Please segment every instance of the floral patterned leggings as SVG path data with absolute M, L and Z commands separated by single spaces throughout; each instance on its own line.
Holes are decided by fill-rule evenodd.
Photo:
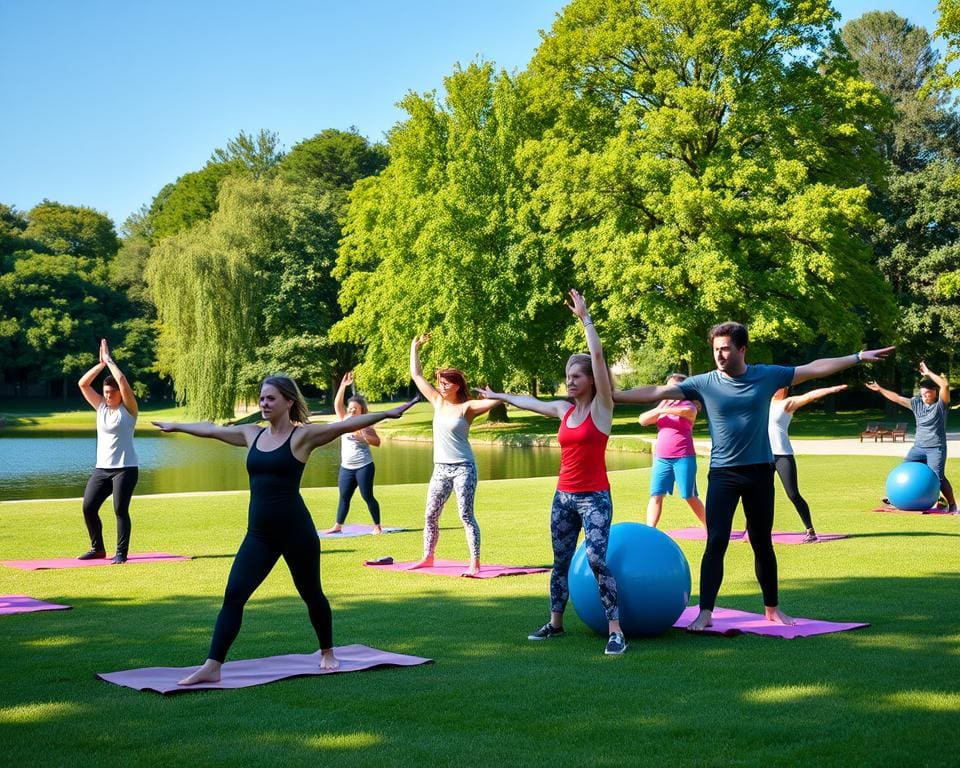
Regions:
M 550 611 L 562 614 L 569 599 L 568 572 L 576 549 L 579 532 L 583 529 L 587 558 L 598 584 L 600 597 L 608 622 L 619 618 L 616 580 L 605 563 L 612 515 L 612 504 L 609 491 L 573 493 L 557 490 L 554 497 L 551 512 L 551 533 L 554 556 L 554 563 L 550 581 Z
M 480 555 L 480 531 L 474 512 L 474 498 L 477 485 L 477 472 L 475 462 L 454 464 L 436 463 L 428 488 L 425 514 L 424 535 L 424 557 L 434 555 L 439 535 L 439 518 L 445 504 L 451 493 L 455 491 L 460 518 L 464 528 L 471 557 L 478 559 Z

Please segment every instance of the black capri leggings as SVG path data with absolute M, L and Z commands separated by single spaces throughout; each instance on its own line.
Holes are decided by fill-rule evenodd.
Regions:
M 777 455 L 774 457 L 776 471 L 782 483 L 788 498 L 796 509 L 804 525 L 808 530 L 813 528 L 809 506 L 800 493 L 798 488 L 796 459 L 793 455 Z
M 380 525 L 380 506 L 373 493 L 373 486 L 375 471 L 375 464 L 371 462 L 362 467 L 355 469 L 350 469 L 340 466 L 338 479 L 339 495 L 339 501 L 336 519 L 337 524 L 341 525 L 345 522 L 355 490 L 359 487 L 361 497 L 365 501 L 370 515 L 375 525 Z
M 299 537 L 291 535 L 281 544 L 254 533 L 248 532 L 239 549 L 230 573 L 222 607 L 217 619 L 208 658 L 223 662 L 241 627 L 244 606 L 254 592 L 265 579 L 281 556 L 286 562 L 298 592 L 308 608 L 309 617 L 315 631 L 321 650 L 332 649 L 332 615 L 329 603 L 322 590 L 320 579 L 320 545 L 314 529 Z
M 756 464 L 743 466 L 714 468 L 709 470 L 706 503 L 707 542 L 701 565 L 701 572 L 699 604 L 701 609 L 713 611 L 723 576 L 724 558 L 729 542 L 733 519 L 738 503 L 742 500 L 750 541 L 754 554 L 756 577 L 762 590 L 764 605 L 771 608 L 778 605 L 777 563 L 771 539 L 774 505 L 773 464 Z
M 117 520 L 117 542 L 116 553 L 128 554 L 131 531 L 131 521 L 129 513 L 129 506 L 138 478 L 138 467 L 127 467 L 115 469 L 96 468 L 89 479 L 84 492 L 82 509 L 91 544 L 92 550 L 105 551 L 101 519 L 98 511 L 112 493 L 114 510 Z

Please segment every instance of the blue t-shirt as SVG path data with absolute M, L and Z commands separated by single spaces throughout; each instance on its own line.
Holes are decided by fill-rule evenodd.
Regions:
M 712 441 L 710 467 L 726 467 L 773 463 L 768 432 L 768 422 L 771 397 L 778 389 L 791 385 L 794 375 L 794 367 L 759 365 L 747 365 L 745 373 L 737 377 L 732 377 L 717 370 L 687 378 L 677 385 L 687 399 L 699 399 L 704 405 Z
M 911 407 L 916 419 L 916 433 L 914 443 L 916 447 L 923 448 L 946 447 L 946 433 L 947 405 L 938 397 L 932 405 L 926 405 L 920 396 L 911 397 Z

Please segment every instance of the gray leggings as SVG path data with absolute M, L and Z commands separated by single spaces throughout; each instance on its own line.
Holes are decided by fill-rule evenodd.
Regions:
M 436 463 L 428 488 L 425 514 L 424 535 L 424 557 L 434 555 L 439 535 L 439 518 L 445 504 L 451 493 L 455 491 L 460 518 L 463 524 L 471 557 L 480 558 L 480 530 L 474 514 L 474 498 L 477 485 L 477 472 L 475 462 L 454 464 Z

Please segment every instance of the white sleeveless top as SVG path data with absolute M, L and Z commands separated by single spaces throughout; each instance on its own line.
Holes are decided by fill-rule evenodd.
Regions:
M 456 464 L 461 463 L 474 463 L 475 459 L 468 438 L 468 434 L 470 425 L 466 418 L 456 413 L 446 412 L 438 408 L 435 412 L 433 423 L 433 447 L 434 463 Z
M 768 428 L 771 450 L 774 456 L 793 455 L 794 452 L 788 434 L 789 425 L 793 417 L 793 413 L 785 411 L 786 399 L 782 400 L 772 400 L 770 406 Z
M 369 444 L 364 441 L 360 440 L 352 433 L 348 433 L 341 436 L 340 440 L 341 450 L 341 466 L 347 469 L 353 470 L 361 468 L 373 462 L 373 458 Z
M 133 442 L 133 436 L 137 418 L 130 413 L 122 403 L 115 409 L 109 408 L 104 400 L 97 409 L 97 455 L 96 468 L 111 469 L 137 467 L 139 463 L 138 458 Z

